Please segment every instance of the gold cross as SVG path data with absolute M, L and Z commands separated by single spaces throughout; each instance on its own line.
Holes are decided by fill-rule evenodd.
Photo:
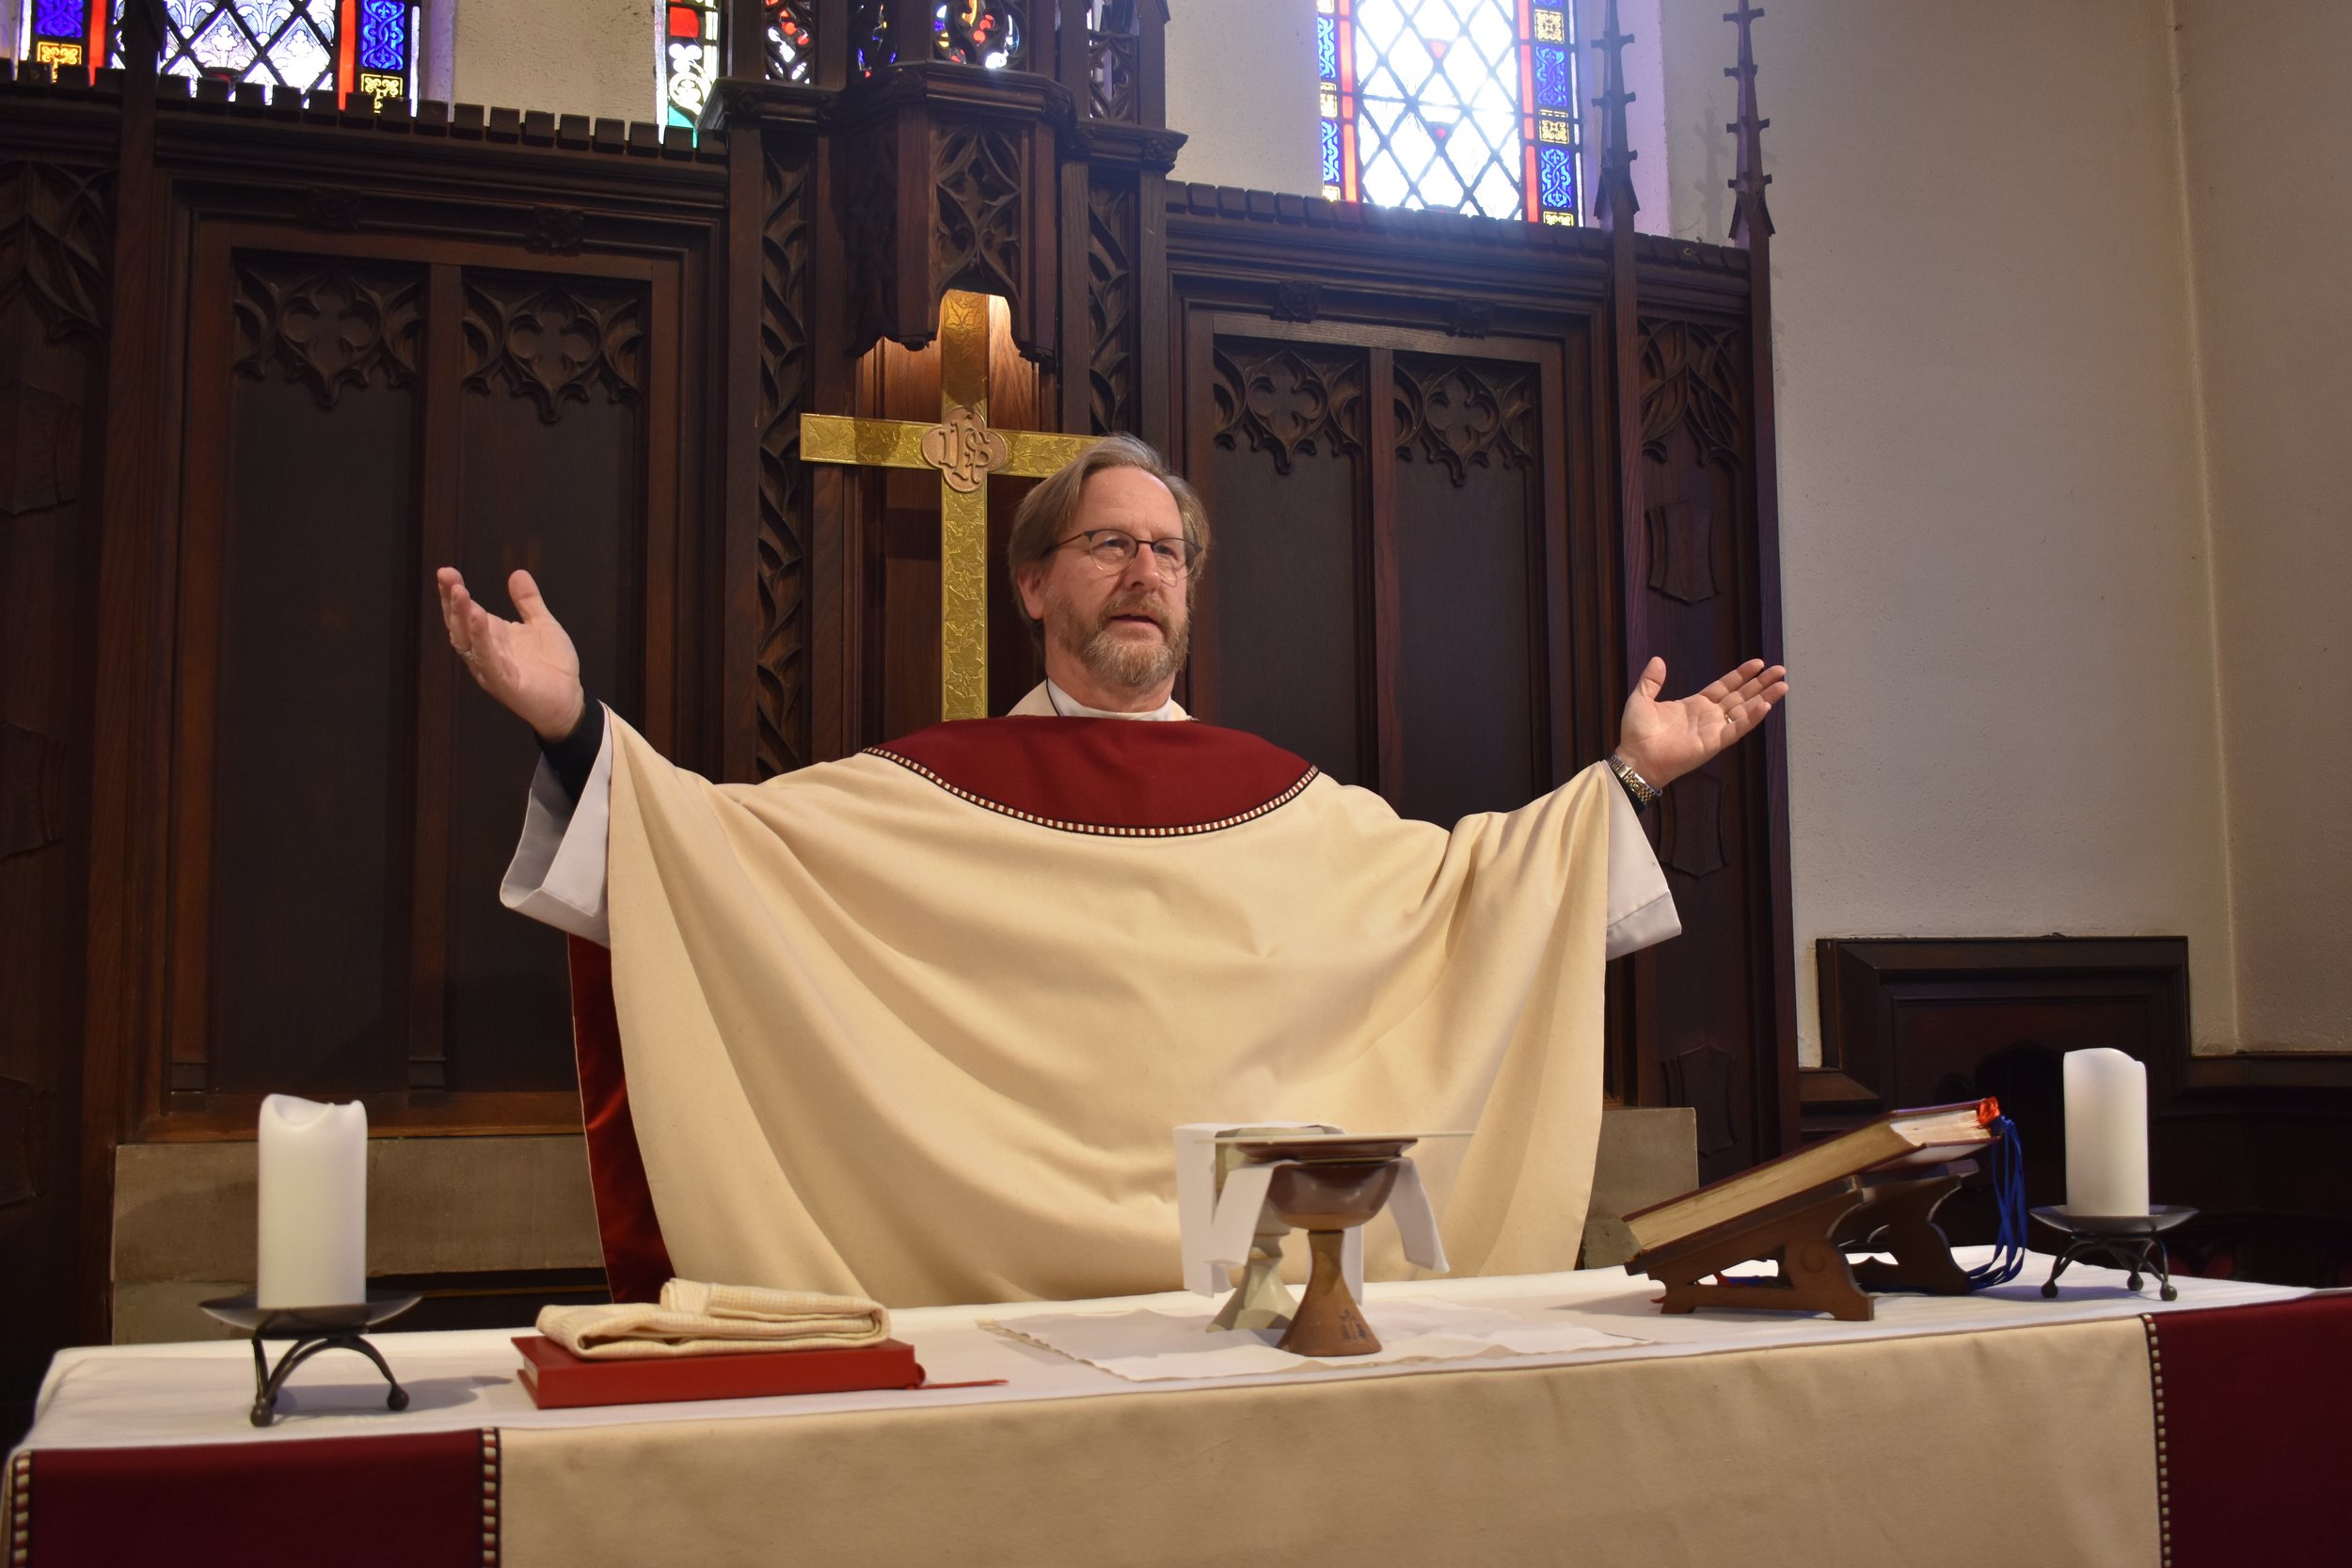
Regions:
M 860 466 L 939 470 L 942 515 L 942 718 L 951 720 L 987 716 L 987 483 L 991 475 L 1041 479 L 1057 471 L 1099 438 L 1036 432 L 993 430 L 988 425 L 989 295 L 951 291 L 943 295 L 941 310 L 942 415 L 940 423 L 803 414 L 800 453 L 804 460 Z

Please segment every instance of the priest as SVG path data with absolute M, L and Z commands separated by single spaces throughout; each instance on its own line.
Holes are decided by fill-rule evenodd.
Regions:
M 1755 729 L 1788 690 L 1784 669 L 1754 659 L 1681 702 L 1660 701 L 1666 666 L 1653 657 L 1626 705 L 1618 752 L 1528 806 L 1440 827 L 1398 818 L 1385 802 L 1254 736 L 1190 721 L 1172 699 L 1211 531 L 1198 495 L 1144 443 L 1120 436 L 1096 444 L 1025 498 L 1008 547 L 1014 590 L 1042 639 L 1047 679 L 1001 719 L 949 723 L 755 785 L 713 784 L 673 766 L 582 689 L 574 647 L 524 571 L 509 579 L 517 621 L 485 611 L 453 568 L 437 574 L 450 642 L 480 686 L 532 727 L 545 752 L 502 896 L 509 906 L 608 948 L 634 1147 L 671 1265 L 693 1278 L 869 1294 L 890 1305 L 1108 1296 L 1173 1288 L 1179 1278 L 1170 1128 L 1188 1121 L 1313 1120 L 1366 1130 L 1467 1128 L 1469 1148 L 1433 1192 L 1456 1272 L 1522 1273 L 1573 1266 L 1598 1135 L 1604 960 L 1678 933 L 1672 899 L 1635 816 L 1668 784 Z M 1375 1276 L 1401 1265 L 1375 1244 Z

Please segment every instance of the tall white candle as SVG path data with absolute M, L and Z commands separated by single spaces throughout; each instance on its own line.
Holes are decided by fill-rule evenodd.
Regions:
M 259 1129 L 259 1210 L 257 1305 L 265 1307 L 297 1307 L 350 1304 L 365 1301 L 365 1189 L 367 1126 L 365 1108 L 358 1102 L 333 1105 L 273 1094 L 262 1102 Z
M 2077 1212 L 2095 1215 L 2140 1215 L 2149 1212 L 2147 1089 L 2145 1066 L 2119 1050 L 2098 1048 L 2068 1052 L 2063 1058 L 2068 1207 Z

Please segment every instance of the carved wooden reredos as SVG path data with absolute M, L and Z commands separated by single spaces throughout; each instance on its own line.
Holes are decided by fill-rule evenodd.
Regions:
M 940 57 L 930 0 L 795 0 L 802 80 L 723 80 L 700 133 L 431 102 L 371 112 L 140 72 L 0 78 L 0 903 L 10 937 L 0 1006 L 18 1025 L 0 1074 L 1 1198 L 36 1258 L 72 1271 L 84 1334 L 105 1275 L 106 1196 L 116 1144 L 246 1135 L 265 1089 L 366 1097 L 375 1126 L 413 1135 L 573 1126 L 561 941 L 496 907 L 532 746 L 462 681 L 441 641 L 425 574 L 453 560 L 493 599 L 507 569 L 531 566 L 578 639 L 591 686 L 683 764 L 744 781 L 844 754 L 936 714 L 937 488 L 928 478 L 803 463 L 803 413 L 938 418 L 937 302 L 950 289 L 1001 296 L 989 414 L 1002 428 L 1141 434 L 1202 486 L 1218 527 L 1184 699 L 1432 818 L 1520 802 L 1603 753 L 1632 670 L 1658 651 L 1683 685 L 1779 646 L 1764 193 L 1743 6 L 1737 249 L 1637 234 L 1613 23 L 1593 52 L 1599 224 L 1581 229 L 1455 218 L 1168 181 L 1183 137 L 1165 126 L 1160 5 L 1116 37 L 1058 25 L 1055 0 L 1018 4 L 1021 55 L 1000 71 Z M 1613 979 L 1610 1090 L 1628 1102 L 1696 1105 L 1708 1175 L 1774 1153 L 1796 1129 L 1783 751 L 1779 727 L 1677 787 L 1655 828 L 1688 933 Z M 1035 677 L 1035 649 L 1001 598 L 991 620 L 991 688 L 1001 709 Z M 766 62 L 769 5 L 739 0 L 728 16 L 731 59 Z M 991 485 L 992 529 L 1002 529 L 1024 484 Z

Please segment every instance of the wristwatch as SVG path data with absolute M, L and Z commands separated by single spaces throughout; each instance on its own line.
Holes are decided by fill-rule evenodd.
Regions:
M 1612 752 L 1607 759 L 1607 764 L 1626 792 L 1638 814 L 1661 797 L 1661 791 L 1648 783 L 1620 753 Z

